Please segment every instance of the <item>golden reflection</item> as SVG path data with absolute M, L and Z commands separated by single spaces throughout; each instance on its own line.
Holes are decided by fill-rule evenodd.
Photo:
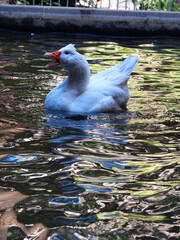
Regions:
M 78 236 L 84 239 L 96 238 L 103 239 L 121 238 L 128 239 L 146 239 L 147 236 L 156 239 L 160 236 L 165 239 L 179 236 L 177 223 L 179 215 L 178 197 L 179 183 L 179 144 L 178 140 L 179 126 L 179 57 L 179 42 L 171 39 L 107 39 L 88 38 L 76 36 L 74 40 L 78 48 L 88 59 L 93 73 L 98 72 L 121 61 L 128 55 L 138 52 L 139 64 L 129 82 L 131 95 L 127 111 L 116 114 L 93 114 L 82 120 L 77 120 L 66 118 L 65 114 L 45 113 L 43 105 L 45 95 L 53 87 L 65 79 L 67 73 L 62 69 L 57 68 L 53 70 L 44 69 L 47 60 L 42 58 L 44 52 L 72 40 L 72 36 L 48 35 L 35 34 L 32 39 L 26 35 L 13 35 L 14 42 L 10 41 L 11 37 L 7 37 L 7 42 L 0 46 L 0 60 L 1 66 L 0 85 L 1 89 L 0 100 L 1 113 L 0 120 L 0 145 L 2 150 L 0 154 L 1 216 L 0 239 L 7 236 L 8 224 L 15 224 L 27 237 L 36 236 L 40 239 L 44 239 L 59 235 L 67 239 L 77 239 L 73 236 Z M 24 153 L 28 156 L 38 156 L 36 161 L 21 161 L 17 162 L 5 161 L 9 155 Z M 62 208 L 61 202 L 56 204 L 48 204 L 55 198 L 59 199 L 63 196 L 65 203 Z M 72 204 L 67 201 L 72 197 L 85 200 Z M 22 46 L 17 52 L 17 46 Z

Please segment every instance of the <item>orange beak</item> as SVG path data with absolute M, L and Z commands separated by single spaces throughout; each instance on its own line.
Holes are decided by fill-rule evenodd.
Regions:
M 46 56 L 53 58 L 55 61 L 46 65 L 47 68 L 53 67 L 59 65 L 60 63 L 60 58 L 61 52 L 60 51 L 57 51 L 53 52 L 49 52 L 51 53 L 46 52 L 45 55 Z

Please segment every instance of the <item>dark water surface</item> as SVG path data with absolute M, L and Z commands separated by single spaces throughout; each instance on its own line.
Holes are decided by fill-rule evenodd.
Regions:
M 51 34 L 20 34 L 1 31 L 0 36 L 0 189 L 1 197 L 13 193 L 20 194 L 23 198 L 12 199 L 15 204 L 8 205 L 8 198 L 0 201 L 0 215 L 2 220 L 4 215 L 9 210 L 8 239 L 44 239 L 51 239 L 55 240 L 62 239 L 143 239 L 180 239 L 180 200 L 179 137 L 180 121 L 179 117 L 180 81 L 180 38 L 136 39 L 130 38 L 112 39 L 88 36 L 67 36 Z M 50 70 L 43 67 L 50 61 L 43 56 L 46 51 L 54 51 L 70 43 L 75 43 L 78 50 L 85 55 L 90 64 L 92 73 L 98 72 L 121 61 L 130 54 L 139 54 L 139 63 L 129 82 L 131 97 L 128 104 L 128 111 L 117 114 L 94 114 L 82 119 L 72 119 L 63 114 L 46 113 L 43 105 L 46 94 L 55 86 L 64 79 L 67 73 L 58 67 Z M 0 240 L 6 232 L 1 220 Z

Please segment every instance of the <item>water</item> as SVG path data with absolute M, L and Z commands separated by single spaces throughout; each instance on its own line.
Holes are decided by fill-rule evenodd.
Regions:
M 180 41 L 176 38 L 140 38 L 135 39 L 131 38 L 112 39 L 89 36 L 46 34 L 21 34 L 1 31 L 0 36 L 0 193 L 0 214 L 1 218 L 0 239 L 29 239 L 149 239 L 179 239 L 180 226 L 179 187 L 179 98 L 180 68 Z M 56 50 L 72 42 L 76 44 L 79 51 L 84 54 L 90 64 L 92 73 L 98 72 L 121 61 L 130 54 L 138 54 L 139 63 L 129 82 L 131 97 L 128 104 L 128 111 L 115 114 L 93 114 L 85 118 L 71 119 L 65 114 L 54 114 L 45 112 L 43 104 L 46 94 L 55 86 L 65 78 L 66 74 L 65 70 L 57 68 L 47 70 L 44 66 L 50 61 L 43 56 L 46 51 Z

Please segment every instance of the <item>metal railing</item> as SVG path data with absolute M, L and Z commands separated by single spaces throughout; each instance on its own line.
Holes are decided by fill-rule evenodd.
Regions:
M 70 7 L 80 7 L 108 9 L 125 10 L 140 10 L 161 11 L 175 11 L 179 12 L 180 10 L 180 0 L 7 0 L 7 3 L 11 4 L 32 5 L 48 6 L 52 6 L 63 7 L 61 6 Z

